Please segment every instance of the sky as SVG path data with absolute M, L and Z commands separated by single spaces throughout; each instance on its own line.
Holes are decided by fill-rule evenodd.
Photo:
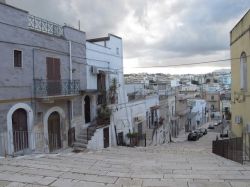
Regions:
M 44 18 L 62 25 L 65 24 L 78 28 L 78 23 L 80 20 L 81 30 L 86 32 L 87 38 L 103 37 L 110 33 L 114 34 L 123 38 L 124 62 L 124 73 L 131 73 L 145 72 L 150 73 L 162 73 L 181 74 L 190 73 L 197 74 L 210 72 L 221 68 L 230 69 L 230 61 L 225 61 L 195 65 L 171 67 L 174 65 L 178 65 L 203 62 L 226 59 L 230 59 L 230 32 L 235 25 L 247 11 L 250 7 L 250 0 L 41 0 L 6 0 L 8 4 L 27 10 L 33 15 Z M 155 68 L 155 66 L 160 66 L 160 68 Z

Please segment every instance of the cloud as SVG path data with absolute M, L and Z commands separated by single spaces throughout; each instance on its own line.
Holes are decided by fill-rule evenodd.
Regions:
M 41 17 L 63 25 L 65 23 L 71 26 L 78 28 L 78 22 L 81 21 L 81 30 L 84 30 L 87 34 L 87 36 L 92 37 L 107 35 L 107 33 L 116 33 L 117 28 L 120 22 L 125 18 L 128 11 L 124 5 L 122 1 L 112 0 L 56 0 L 45 0 L 41 1 L 27 0 L 6 0 L 10 4 L 22 8 L 39 17 Z
M 91 38 L 94 37 L 105 36 L 109 33 L 113 33 L 122 37 L 124 42 L 124 57 L 125 67 L 135 63 L 139 66 L 154 65 L 159 65 L 180 64 L 184 62 L 189 63 L 199 60 L 202 61 L 213 58 L 221 59 L 225 58 L 229 58 L 229 32 L 248 9 L 250 6 L 250 1 L 244 0 L 187 0 L 89 0 L 45 0 L 41 1 L 27 0 L 7 0 L 9 4 L 28 10 L 33 14 L 53 21 L 62 24 L 67 23 L 76 27 L 79 19 L 81 22 L 81 29 L 87 32 L 87 37 Z M 222 64 L 211 64 L 211 66 L 219 66 Z

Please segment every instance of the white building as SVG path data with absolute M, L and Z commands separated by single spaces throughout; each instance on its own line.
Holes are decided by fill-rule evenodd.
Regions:
M 203 93 L 204 91 L 209 93 L 213 93 L 221 91 L 221 87 L 219 83 L 212 83 L 208 84 L 203 84 L 202 87 L 203 85 L 202 89 Z
M 170 82 L 171 86 L 172 87 L 176 87 L 180 86 L 180 80 L 178 79 L 174 79 L 170 81 L 171 83 Z
M 226 74 L 219 76 L 219 78 L 218 78 L 220 83 L 224 85 L 231 85 L 231 74 Z
M 126 96 L 124 92 L 123 61 L 123 52 L 122 39 L 109 33 L 108 37 L 99 38 L 87 40 L 86 45 L 86 49 L 87 69 L 85 77 L 86 81 L 86 90 L 83 94 L 84 115 L 83 117 L 85 122 L 78 131 L 81 131 L 77 139 L 79 144 L 75 144 L 80 146 L 83 141 L 89 149 L 98 149 L 116 145 L 116 139 L 114 122 L 112 119 L 115 112 L 116 105 L 127 102 Z M 107 119 L 103 120 L 103 115 Z M 111 112 L 111 116 L 107 115 Z M 88 137 L 84 139 L 81 137 Z
M 207 103 L 206 100 L 200 99 L 188 99 L 188 106 L 191 107 L 192 118 L 192 122 L 193 128 L 196 128 L 203 124 L 207 122 L 207 115 L 209 114 L 206 114 Z
M 162 137 L 163 130 L 159 131 L 160 127 L 155 130 L 155 124 L 158 128 L 158 122 L 160 117 L 159 110 L 159 95 L 149 95 L 148 97 L 147 89 L 144 84 L 124 84 L 123 70 L 122 39 L 116 36 L 109 34 L 108 37 L 87 40 L 86 45 L 87 71 L 86 77 L 87 81 L 87 86 L 86 93 L 84 93 L 85 123 L 82 128 L 92 132 L 91 126 L 96 126 L 93 133 L 91 134 L 91 138 L 87 143 L 87 147 L 91 149 L 100 149 L 108 146 L 127 145 L 131 143 L 129 138 L 127 136 L 128 133 L 138 133 L 138 137 L 142 137 L 147 138 L 147 144 L 155 144 L 158 142 L 163 142 Z M 95 112 L 102 108 L 105 103 L 105 97 L 107 100 L 108 108 L 111 109 L 112 114 L 110 117 L 110 121 L 111 122 L 99 125 L 98 122 L 98 112 Z M 116 88 L 114 100 L 109 97 L 114 95 L 110 93 L 114 80 L 115 79 Z M 137 96 L 141 95 L 144 97 L 127 98 L 132 93 L 137 93 Z M 144 145 L 144 139 L 141 139 L 140 145 Z M 105 136 L 105 131 L 108 135 L 108 144 L 104 142 L 107 141 L 107 135 Z M 86 118 L 89 114 L 90 116 Z

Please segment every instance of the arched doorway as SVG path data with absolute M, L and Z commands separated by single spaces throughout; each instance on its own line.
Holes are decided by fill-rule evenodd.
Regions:
M 84 100 L 84 105 L 85 119 L 85 123 L 89 123 L 91 120 L 90 104 L 90 97 L 87 95 Z
M 12 124 L 13 140 L 14 152 L 17 152 L 29 148 L 28 133 L 27 116 L 27 112 L 23 109 L 22 108 L 15 110 L 15 111 L 12 116 Z
M 49 117 L 48 120 L 48 131 L 49 147 L 49 151 L 51 152 L 61 148 L 61 141 L 60 124 L 60 116 L 58 112 L 52 112 Z

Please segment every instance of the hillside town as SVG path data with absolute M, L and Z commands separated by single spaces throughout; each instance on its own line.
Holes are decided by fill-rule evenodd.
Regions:
M 62 25 L 31 15 L 28 11 L 12 6 L 1 0 L 0 5 L 0 112 L 0 186 L 223 186 L 249 186 L 250 182 L 250 136 L 249 93 L 250 81 L 248 64 L 250 51 L 250 9 L 230 32 L 231 62 L 231 69 L 223 69 L 204 74 L 184 74 L 180 75 L 157 73 L 124 74 L 123 51 L 124 47 L 122 37 L 111 34 L 96 38 L 88 38 L 85 32 L 67 25 Z

